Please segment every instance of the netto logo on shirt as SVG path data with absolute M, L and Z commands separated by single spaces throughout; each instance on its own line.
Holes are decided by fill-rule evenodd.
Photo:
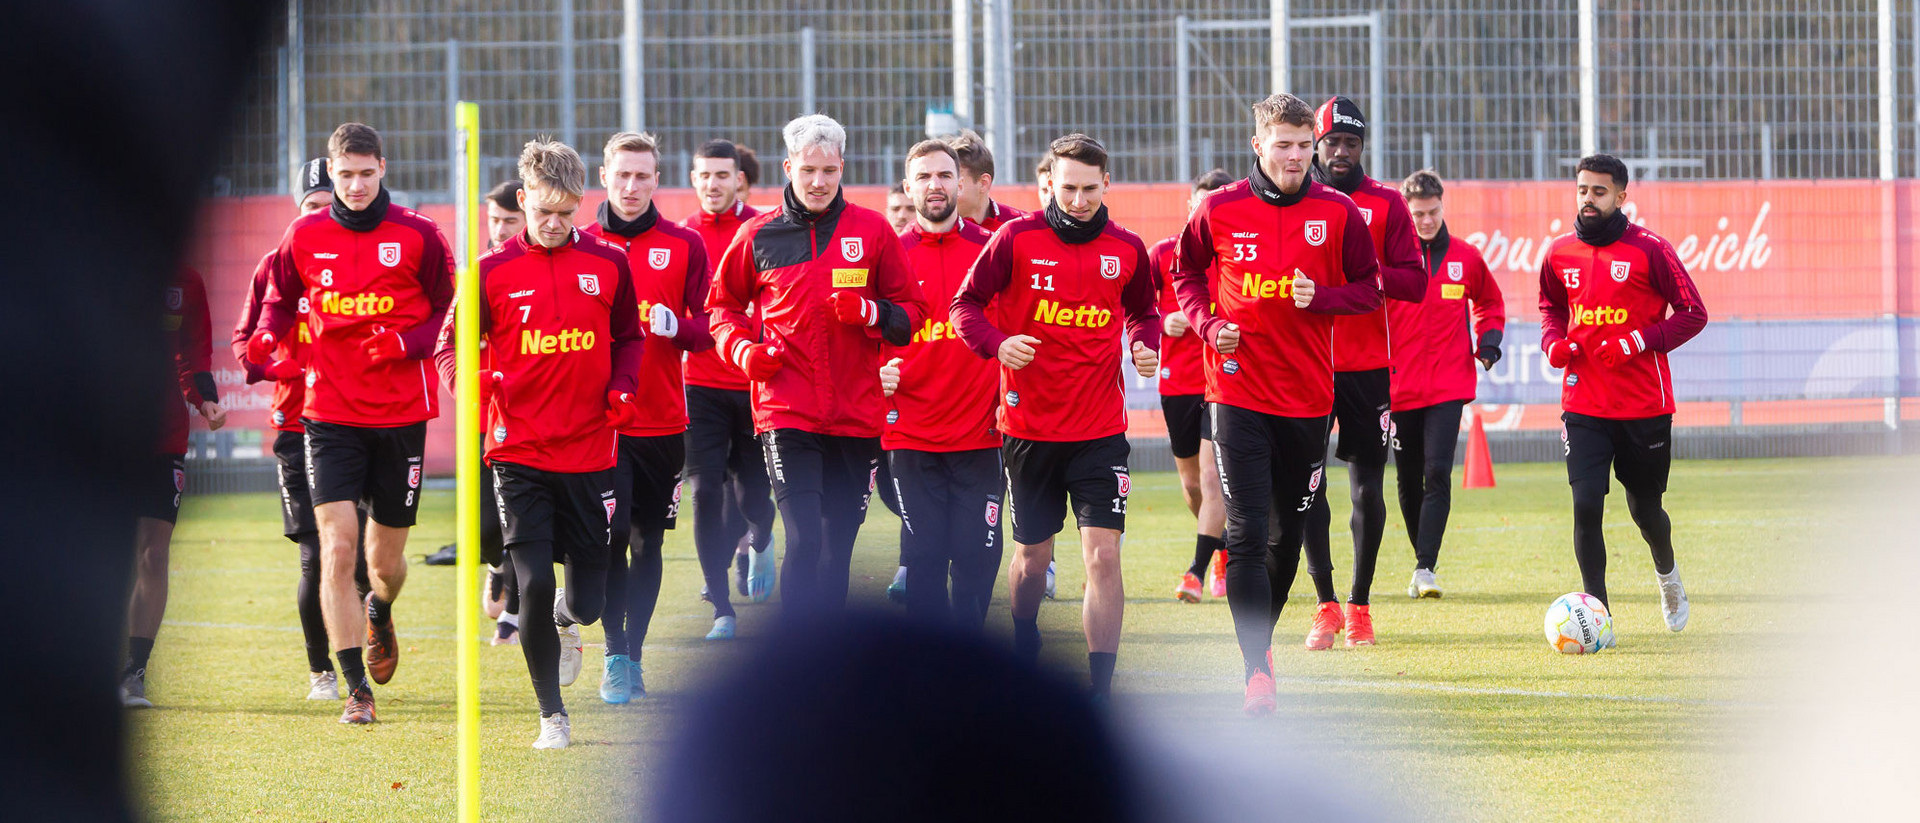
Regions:
M 394 297 L 368 293 L 346 295 L 332 291 L 323 291 L 320 296 L 320 310 L 323 314 L 347 316 L 372 316 L 386 314 L 394 310 L 395 302 Z
M 1289 275 L 1277 278 L 1273 278 L 1257 273 L 1252 273 L 1242 280 L 1241 293 L 1243 297 L 1255 299 L 1278 299 L 1291 300 L 1293 296 L 1292 288 L 1293 276 Z
M 596 342 L 596 334 L 590 330 L 567 329 L 555 334 L 550 334 L 538 329 L 522 331 L 520 354 L 539 355 L 593 350 Z
M 1104 328 L 1112 322 L 1112 312 L 1107 309 L 1101 309 L 1088 305 L 1070 307 L 1043 298 L 1038 302 L 1033 319 L 1038 323 L 1068 327 L 1091 328 Z
M 923 321 L 922 327 L 914 332 L 911 343 L 927 342 L 944 339 L 953 339 L 957 337 L 956 330 L 950 321 L 934 321 L 929 319 Z
M 1571 307 L 1570 321 L 1573 326 L 1608 326 L 1629 323 L 1629 313 L 1626 309 L 1608 306 L 1586 307 L 1574 302 Z

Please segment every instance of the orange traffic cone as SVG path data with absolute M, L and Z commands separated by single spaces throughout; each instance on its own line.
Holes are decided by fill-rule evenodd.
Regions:
M 1481 415 L 1476 411 L 1471 411 L 1472 419 L 1467 446 L 1462 488 L 1468 489 L 1483 488 L 1494 488 L 1496 483 L 1491 459 Z

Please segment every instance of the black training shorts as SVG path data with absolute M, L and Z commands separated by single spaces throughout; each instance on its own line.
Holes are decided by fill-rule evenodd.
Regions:
M 391 528 L 409 528 L 415 524 L 422 481 L 426 425 L 425 421 L 399 427 L 363 427 L 304 419 L 308 483 L 312 505 L 316 507 L 337 501 L 364 502 L 373 521 Z
M 1038 544 L 1053 537 L 1062 529 L 1069 502 L 1079 528 L 1102 528 L 1124 531 L 1127 496 L 1130 490 L 1129 463 L 1130 447 L 1123 433 L 1091 440 L 1058 442 L 1029 440 L 1006 436 L 1002 450 L 1013 509 L 1011 519 L 1015 542 L 1028 545 Z
M 613 470 L 578 473 L 549 472 L 498 460 L 490 466 L 494 474 L 505 547 L 509 554 L 518 544 L 551 542 L 554 560 L 585 569 L 606 569 L 609 564 L 612 526 L 616 508 Z

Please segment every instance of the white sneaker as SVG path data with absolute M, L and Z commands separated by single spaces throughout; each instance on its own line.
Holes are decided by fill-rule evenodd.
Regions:
M 1055 562 L 1050 561 L 1046 571 L 1045 580 L 1044 598 L 1050 600 L 1055 599 L 1056 591 L 1056 573 L 1057 567 Z
M 560 652 L 558 668 L 558 683 L 563 687 L 572 685 L 578 677 L 583 667 L 584 656 L 581 634 L 578 624 L 557 627 L 560 644 Z
M 548 717 L 542 717 L 540 723 L 541 732 L 532 747 L 537 750 L 564 749 L 570 747 L 571 735 L 569 716 L 564 713 L 558 713 Z
M 312 700 L 337 700 L 341 699 L 338 687 L 337 672 L 331 670 L 323 672 L 310 672 L 310 692 L 305 699 Z
M 1442 597 L 1442 589 L 1438 586 L 1435 573 L 1427 569 L 1416 569 L 1409 584 L 1408 593 L 1409 598 L 1432 598 L 1437 599 Z
M 757 603 L 767 601 L 771 596 L 777 583 L 778 567 L 773 547 L 760 551 L 749 551 L 749 570 L 747 579 L 750 600 Z
M 710 640 L 727 640 L 734 639 L 736 631 L 736 617 L 732 615 L 715 618 L 713 626 L 705 639 Z
M 1661 600 L 1663 614 L 1668 628 L 1673 632 L 1680 632 L 1686 627 L 1689 616 L 1689 601 L 1676 566 L 1669 574 L 1661 575 L 1656 572 L 1656 578 Z
M 144 676 L 145 672 L 144 668 L 127 673 L 121 682 L 120 691 L 123 706 L 127 708 L 152 708 L 154 704 L 146 697 Z

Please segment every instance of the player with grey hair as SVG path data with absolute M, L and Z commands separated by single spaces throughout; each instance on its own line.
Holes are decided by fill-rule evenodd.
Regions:
M 718 349 L 751 380 L 755 431 L 760 435 L 788 547 L 780 576 L 785 580 L 785 603 L 790 614 L 840 611 L 845 605 L 851 554 L 881 457 L 880 422 L 885 411 L 878 374 L 882 361 L 881 342 L 905 347 L 928 310 L 898 238 L 881 213 L 846 202 L 841 187 L 847 133 L 830 117 L 814 114 L 795 119 L 782 130 L 788 153 L 782 164 L 789 181 L 780 210 L 759 215 L 742 226 L 723 255 L 707 303 Z

